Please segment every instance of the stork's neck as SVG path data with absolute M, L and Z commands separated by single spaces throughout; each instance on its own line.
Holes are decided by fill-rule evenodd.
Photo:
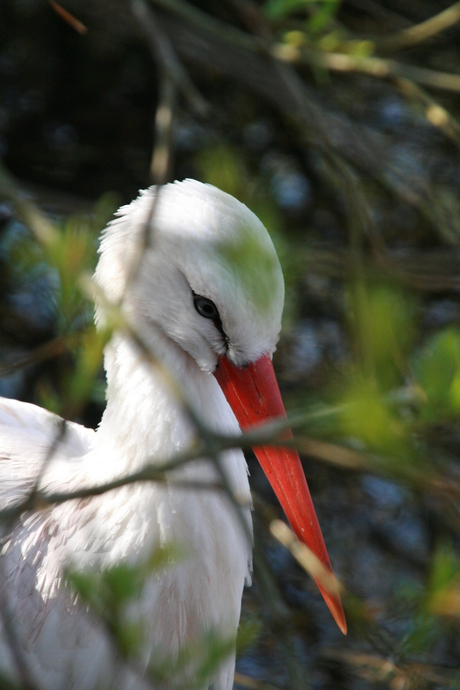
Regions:
M 137 469 L 143 465 L 148 457 L 149 461 L 156 459 L 160 463 L 191 444 L 195 431 L 177 394 L 168 382 L 170 375 L 197 414 L 213 428 L 234 433 L 238 431 L 238 425 L 217 382 L 211 374 L 201 371 L 192 358 L 175 345 L 159 341 L 159 347 L 154 350 L 158 355 L 158 365 L 153 364 L 129 336 L 116 335 L 108 346 L 105 353 L 105 363 L 107 374 L 107 406 L 97 433 L 97 445 L 102 449 L 112 471 L 116 474 Z

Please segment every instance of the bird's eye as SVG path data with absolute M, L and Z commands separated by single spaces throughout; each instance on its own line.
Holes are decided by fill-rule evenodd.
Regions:
M 194 295 L 194 304 L 195 308 L 200 315 L 206 318 L 215 320 L 219 320 L 219 313 L 215 304 L 209 299 L 198 295 Z

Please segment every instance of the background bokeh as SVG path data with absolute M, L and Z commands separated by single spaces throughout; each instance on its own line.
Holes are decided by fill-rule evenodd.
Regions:
M 0 394 L 37 403 L 95 427 L 104 405 L 104 380 L 100 368 L 101 343 L 91 329 L 92 309 L 81 288 L 81 276 L 95 265 L 98 234 L 116 208 L 150 184 L 189 177 L 211 182 L 242 200 L 260 216 L 275 241 L 285 273 L 287 294 L 284 324 L 275 364 L 331 559 L 343 586 L 349 633 L 342 637 L 308 576 L 265 527 L 279 510 L 260 468 L 249 458 L 256 503 L 255 533 L 272 573 L 270 588 L 258 572 L 244 596 L 242 649 L 237 662 L 237 688 L 375 689 L 460 688 L 460 465 L 460 248 L 460 6 L 425 0 L 226 0 L 222 2 L 173 0 L 67 0 L 58 5 L 44 0 L 1 0 L 0 19 L 0 211 Z M 58 233 L 54 243 L 37 233 L 37 216 L 26 214 L 22 200 L 32 201 Z

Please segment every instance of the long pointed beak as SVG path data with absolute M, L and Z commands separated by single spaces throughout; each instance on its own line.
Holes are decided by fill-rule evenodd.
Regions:
M 332 568 L 297 450 L 287 447 L 264 446 L 252 448 L 262 467 L 296 535 L 317 557 L 332 574 Z M 243 431 L 247 430 L 258 424 L 286 416 L 285 410 L 270 357 L 267 354 L 245 368 L 237 368 L 225 357 L 219 358 L 219 364 L 214 374 L 224 393 Z M 346 634 L 347 626 L 338 588 L 332 591 L 316 579 L 317 584 L 328 607 L 341 631 Z M 284 436 L 292 439 L 292 432 L 288 429 Z

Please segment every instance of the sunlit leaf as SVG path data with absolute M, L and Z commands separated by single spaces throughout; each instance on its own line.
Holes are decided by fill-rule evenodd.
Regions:
M 397 452 L 402 446 L 406 439 L 407 432 L 404 422 L 395 413 L 371 380 L 357 378 L 351 387 L 347 389 L 343 400 L 344 404 L 341 415 L 342 432 L 347 436 L 360 439 L 371 449 L 390 452 Z
M 138 568 L 123 563 L 102 572 L 102 577 L 101 586 L 106 589 L 109 600 L 115 605 L 119 606 L 139 595 L 142 584 L 141 575 Z
M 252 615 L 254 616 L 247 616 L 241 621 L 238 629 L 237 642 L 237 649 L 238 653 L 246 649 L 256 643 L 260 636 L 263 629 L 263 624 L 259 617 Z
M 369 57 L 374 54 L 375 50 L 375 42 L 368 40 L 357 40 L 353 41 L 347 41 L 346 44 L 347 53 L 352 55 L 355 57 L 365 58 Z
M 125 620 L 115 622 L 112 628 L 112 631 L 116 639 L 118 647 L 123 657 L 130 657 L 134 656 L 140 652 L 144 634 L 143 630 L 141 625 Z
M 415 311 L 415 303 L 405 292 L 385 284 L 360 282 L 352 286 L 350 293 L 352 309 L 350 314 L 352 330 L 356 339 L 359 363 L 366 375 L 374 375 L 382 390 L 390 389 L 401 380 L 406 371 L 405 358 L 416 334 Z
M 168 543 L 154 549 L 145 564 L 144 569 L 145 572 L 156 572 L 160 571 L 164 568 L 173 565 L 187 557 L 186 549 L 183 546 L 176 543 Z
M 456 329 L 448 329 L 433 336 L 426 346 L 420 351 L 414 363 L 414 370 L 419 384 L 426 396 L 426 404 L 422 409 L 422 418 L 427 420 L 434 421 L 453 415 L 457 416 L 460 410 L 460 331 Z
M 63 393 L 64 397 L 64 416 L 72 418 L 80 412 L 82 407 L 92 396 L 92 392 L 99 372 L 102 366 L 104 348 L 112 334 L 111 329 L 97 330 L 91 325 L 81 336 L 74 350 L 75 356 L 75 364 L 67 378 Z
M 326 29 L 336 15 L 341 4 L 341 0 L 327 0 L 319 3 L 318 2 L 317 9 L 310 17 L 307 23 L 307 28 L 311 33 L 316 34 L 320 33 Z
M 405 653 L 419 653 L 428 651 L 436 644 L 441 634 L 441 630 L 435 618 L 431 615 L 424 613 L 419 613 L 412 619 L 409 632 L 406 635 L 403 641 L 403 645 Z
M 201 171 L 204 181 L 215 186 L 240 200 L 244 200 L 244 191 L 249 183 L 247 174 L 241 159 L 234 150 L 226 146 L 221 145 L 204 149 L 197 157 L 197 163 Z
M 445 544 L 436 550 L 432 563 L 427 589 L 426 598 L 426 608 L 432 613 L 446 617 L 460 617 L 460 559 L 451 546 Z
M 265 14 L 271 19 L 278 19 L 286 17 L 289 14 L 304 9 L 307 5 L 311 6 L 313 0 L 267 0 L 263 7 Z

